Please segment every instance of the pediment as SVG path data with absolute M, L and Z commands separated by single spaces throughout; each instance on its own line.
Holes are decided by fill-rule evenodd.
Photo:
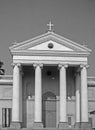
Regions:
M 55 52 L 59 53 L 57 52 L 61 53 L 59 52 L 64 53 L 64 52 L 67 53 L 78 53 L 76 52 L 81 53 L 90 53 L 91 50 L 86 47 L 85 47 L 82 45 L 76 43 L 70 40 L 63 37 L 52 32 L 47 32 L 49 33 L 44 34 L 29 40 L 19 43 L 16 43 L 18 44 L 12 46 L 11 48 L 10 46 L 10 51 L 11 51 L 13 55 L 14 51 L 15 53 L 19 52 L 23 52 L 24 53 L 25 51 L 25 55 L 27 53 L 31 53 L 36 52 L 37 54 L 37 50 L 38 51 L 46 53 L 44 52 L 50 52 L 57 53 Z
M 48 41 L 35 46 L 28 48 L 28 50 L 43 50 L 54 51 L 52 50 L 57 51 L 74 51 L 68 47 L 67 47 L 52 40 L 50 40 Z

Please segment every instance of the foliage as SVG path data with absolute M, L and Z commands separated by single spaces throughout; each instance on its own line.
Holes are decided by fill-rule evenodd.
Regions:
M 1 61 L 0 62 L 0 75 L 4 75 L 5 74 L 5 70 L 3 69 L 2 68 L 2 67 L 4 63 Z

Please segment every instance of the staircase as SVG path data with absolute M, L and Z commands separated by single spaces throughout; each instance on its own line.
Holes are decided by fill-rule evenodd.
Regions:
M 55 128 L 41 128 L 43 129 L 39 128 L 38 129 L 30 128 L 19 128 L 21 129 L 13 128 L 1 128 L 0 130 L 94 130 L 91 128 L 68 128 L 64 129 L 63 127 L 63 129 Z

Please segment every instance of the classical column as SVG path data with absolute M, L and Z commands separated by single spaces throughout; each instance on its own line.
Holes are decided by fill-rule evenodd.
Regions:
M 59 64 L 60 72 L 59 71 L 60 75 L 60 115 L 59 128 L 66 128 L 67 126 L 66 112 L 66 67 L 67 69 L 68 65 Z
M 88 97 L 87 90 L 88 92 L 87 87 L 87 68 L 86 70 L 87 66 L 86 65 L 82 65 L 80 66 L 81 68 L 81 127 L 88 127 Z
M 13 73 L 13 94 L 12 109 L 12 120 L 11 127 L 14 128 L 20 128 L 21 127 L 22 117 L 21 119 L 22 114 L 22 110 L 19 108 L 22 108 L 22 99 L 21 101 L 22 97 L 21 86 L 22 88 L 21 83 L 21 73 L 20 75 L 21 65 L 19 64 L 14 64 Z
M 22 80 L 23 74 L 22 67 L 20 67 L 20 82 L 19 80 L 20 84 L 19 93 L 20 93 L 19 104 L 20 108 L 19 109 L 20 116 L 19 114 L 19 121 L 22 122 Z
M 42 128 L 43 127 L 42 122 L 42 78 L 41 69 L 43 66 L 43 64 L 33 64 L 33 65 L 35 68 L 35 105 L 34 120 L 34 127 L 38 128 Z
M 79 129 L 80 125 L 80 81 L 81 83 L 80 78 L 80 71 L 77 71 L 75 75 L 75 79 L 76 93 L 76 127 L 78 127 Z

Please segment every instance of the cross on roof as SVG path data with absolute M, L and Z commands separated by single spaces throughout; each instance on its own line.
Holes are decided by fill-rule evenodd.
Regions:
M 54 26 L 51 21 L 47 24 L 48 27 L 48 31 L 52 31 L 52 27 Z

